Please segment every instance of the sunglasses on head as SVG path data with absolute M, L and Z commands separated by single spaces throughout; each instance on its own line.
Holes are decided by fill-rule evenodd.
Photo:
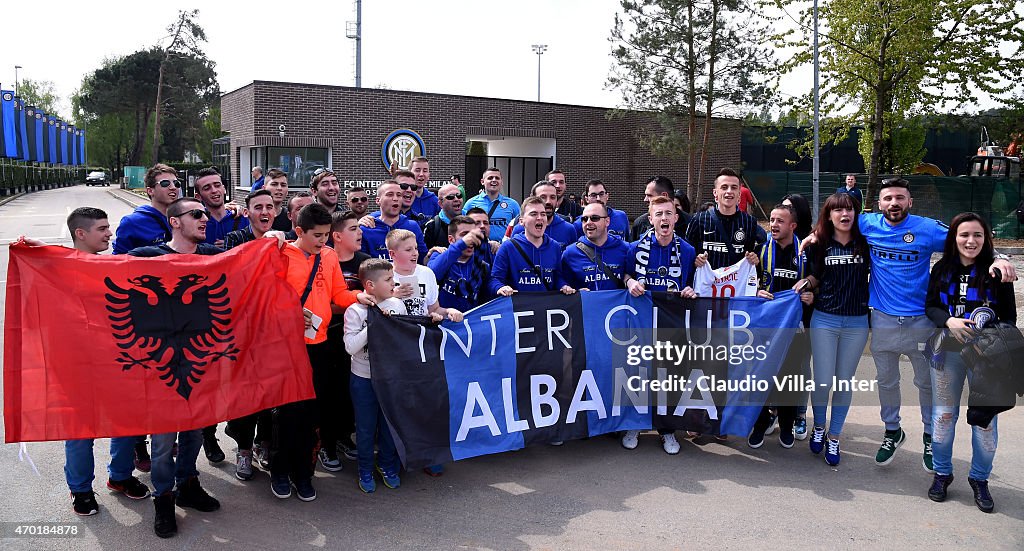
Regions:
M 158 186 L 165 188 L 173 187 L 177 188 L 181 188 L 181 182 L 176 179 L 172 180 L 167 179 L 156 182 Z
M 460 199 L 462 198 L 461 194 L 452 194 L 442 197 L 443 200 L 451 201 L 456 199 Z
M 356 197 L 354 198 L 350 198 L 349 201 L 355 203 L 359 203 L 368 202 L 368 197 Z
M 607 216 L 593 215 L 584 215 L 579 217 L 582 223 L 586 223 L 591 221 L 596 222 L 602 219 L 607 218 Z
M 408 184 L 402 183 L 398 186 L 404 191 L 410 190 L 415 192 L 419 190 L 420 188 L 421 187 L 415 184 Z
M 192 216 L 191 217 L 196 220 L 199 220 L 205 217 L 209 218 L 208 213 L 203 209 L 194 209 L 188 210 L 176 215 L 171 215 L 172 217 L 176 217 L 180 218 L 186 215 Z
M 332 170 L 327 168 L 322 167 L 317 169 L 312 173 L 313 178 L 314 177 L 321 175 L 319 174 L 327 173 L 334 174 Z

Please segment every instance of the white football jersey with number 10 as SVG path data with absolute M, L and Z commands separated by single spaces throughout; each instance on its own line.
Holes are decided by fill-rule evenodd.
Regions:
M 697 269 L 694 279 L 694 290 L 699 297 L 728 298 L 739 296 L 756 296 L 758 287 L 756 267 L 745 259 L 741 259 L 738 263 L 712 271 L 708 263 Z

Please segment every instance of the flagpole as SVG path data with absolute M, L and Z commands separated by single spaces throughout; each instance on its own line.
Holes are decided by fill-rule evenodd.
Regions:
M 818 40 L 818 0 L 814 0 L 813 11 L 813 100 L 813 148 L 812 171 L 812 185 L 813 205 L 812 214 L 817 214 L 820 207 L 820 196 L 819 151 L 820 147 L 819 136 L 819 63 Z

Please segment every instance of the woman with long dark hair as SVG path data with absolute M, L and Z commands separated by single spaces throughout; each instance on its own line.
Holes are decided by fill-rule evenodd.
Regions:
M 966 342 L 984 321 L 980 314 L 987 314 L 991 322 L 1000 321 L 1016 324 L 1016 309 L 1013 284 L 997 281 L 988 274 L 995 255 L 991 229 L 986 221 L 972 211 L 957 215 L 951 222 L 942 257 L 934 267 L 931 273 L 926 301 L 926 314 L 938 327 L 947 328 L 958 343 Z M 931 371 L 933 406 L 933 465 L 935 472 L 933 483 L 928 493 L 930 499 L 940 502 L 945 500 L 948 486 L 952 483 L 952 448 L 965 378 L 972 385 L 977 371 L 968 368 L 959 353 L 961 345 L 955 344 L 934 352 Z M 973 491 L 976 504 L 983 511 L 989 513 L 994 510 L 994 503 L 988 489 L 988 481 L 997 445 L 997 418 L 993 415 L 986 426 L 972 425 L 973 452 L 968 481 Z
M 870 264 L 868 243 L 859 230 L 856 204 L 848 194 L 836 193 L 827 198 L 822 208 L 814 232 L 817 241 L 806 249 L 811 275 L 797 283 L 797 290 L 805 282 L 817 293 L 810 325 L 814 388 L 811 394 L 813 426 L 810 442 L 811 452 L 817 454 L 825 450 L 825 461 L 832 466 L 840 463 L 840 438 L 852 397 L 852 389 L 848 384 L 855 374 L 868 337 L 868 279 Z M 831 398 L 831 419 L 826 432 L 826 424 L 830 394 Z
M 796 212 L 797 216 L 797 227 L 795 234 L 802 239 L 807 237 L 812 232 L 812 212 L 809 204 L 806 198 L 799 194 L 786 194 L 782 200 L 782 204 L 792 206 Z

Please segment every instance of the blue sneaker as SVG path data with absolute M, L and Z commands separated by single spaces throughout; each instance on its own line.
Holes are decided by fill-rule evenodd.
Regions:
M 316 499 L 316 492 L 313 486 L 310 478 L 304 478 L 293 482 L 297 497 L 302 501 L 309 502 Z
M 395 471 L 382 469 L 378 464 L 377 471 L 381 476 L 385 486 L 391 489 L 395 489 L 399 487 L 401 482 L 399 476 Z
M 376 485 L 372 471 L 360 471 L 358 482 L 359 488 L 365 493 L 373 493 L 376 489 Z
M 291 484 L 287 475 L 274 475 L 272 472 L 271 477 L 271 486 L 272 492 L 277 498 L 284 499 L 291 497 L 292 493 Z
M 821 453 L 824 448 L 825 428 L 815 426 L 813 429 L 813 433 L 810 440 L 810 451 L 815 454 Z
M 824 458 L 826 463 L 831 466 L 837 466 L 840 462 L 840 444 L 839 440 L 828 437 L 827 449 Z
M 802 441 L 806 439 L 808 435 L 807 428 L 807 423 L 805 418 L 797 418 L 794 422 L 794 427 L 793 431 L 795 439 Z

